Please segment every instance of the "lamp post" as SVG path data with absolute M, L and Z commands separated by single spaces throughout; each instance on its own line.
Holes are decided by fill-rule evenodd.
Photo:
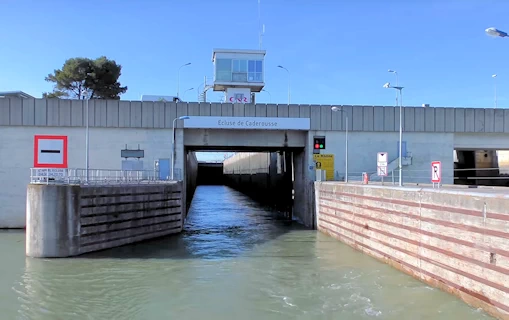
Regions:
M 486 29 L 485 28 L 485 33 L 486 31 L 487 35 L 494 37 L 508 37 L 509 35 L 505 32 L 497 29 L 493 27 L 491 27 Z
M 81 93 L 82 96 L 85 101 L 85 181 L 88 185 L 89 181 L 89 102 L 88 93 L 86 90 L 82 90 Z
M 291 101 L 290 84 L 290 73 L 288 69 L 280 65 L 277 66 L 277 67 L 282 69 L 286 70 L 286 71 L 288 74 L 288 103 L 289 105 Z
M 391 73 L 395 74 L 396 78 L 396 86 L 399 86 L 399 75 L 397 71 L 390 69 L 389 68 L 388 72 Z M 398 100 L 399 102 L 398 96 L 398 92 L 396 92 L 396 106 L 398 106 Z
M 496 80 L 497 74 L 493 74 L 492 77 L 494 80 L 494 107 L 496 110 L 497 106 L 497 89 Z
M 264 89 L 261 91 L 263 91 L 269 94 L 269 103 L 271 103 L 272 98 L 271 97 L 271 93 L 268 91 Z
M 174 178 L 174 174 L 175 156 L 175 145 L 174 147 L 175 139 L 175 125 L 177 120 L 183 120 L 191 118 L 188 116 L 181 116 L 179 117 L 178 117 L 173 120 L 172 129 L 172 150 L 171 169 L 171 180 L 175 179 Z
M 179 96 L 180 86 L 180 71 L 182 67 L 183 69 L 183 67 L 191 65 L 190 61 L 189 63 L 184 64 L 179 67 L 178 71 L 178 75 L 177 92 L 177 98 L 181 99 L 180 98 Z
M 194 88 L 195 87 L 191 88 L 190 88 L 184 91 L 183 95 L 184 101 L 185 99 L 186 93 L 189 91 L 193 90 Z
M 387 88 L 392 88 L 398 90 L 399 96 L 400 97 L 399 102 L 400 106 L 399 107 L 399 157 L 398 161 L 399 177 L 399 186 L 402 186 L 402 134 L 403 128 L 402 119 L 403 121 L 402 112 L 402 89 L 405 87 L 397 86 L 391 86 L 390 83 L 387 83 L 382 87 Z
M 341 108 L 337 107 L 333 107 L 330 109 L 334 112 L 340 112 L 344 113 L 345 117 L 345 183 L 348 183 L 348 113 L 344 110 Z

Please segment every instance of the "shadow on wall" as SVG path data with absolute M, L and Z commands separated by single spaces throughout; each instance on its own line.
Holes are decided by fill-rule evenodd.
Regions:
M 225 160 L 223 169 L 225 185 L 229 186 L 247 195 L 262 204 L 270 206 L 283 213 L 287 219 L 292 219 L 293 195 L 292 168 L 290 164 L 285 168 L 284 163 L 291 164 L 290 153 L 239 153 L 232 157 Z
M 198 161 L 195 152 L 187 152 L 186 173 L 186 214 L 190 207 L 194 194 L 197 185 L 198 171 Z

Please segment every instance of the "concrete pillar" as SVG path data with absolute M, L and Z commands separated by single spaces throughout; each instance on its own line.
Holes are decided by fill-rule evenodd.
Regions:
M 187 191 L 186 166 L 187 154 L 185 150 L 184 143 L 184 129 L 176 129 L 175 132 L 175 179 L 182 180 L 182 200 L 184 204 L 182 207 L 182 228 L 184 224 L 187 217 L 187 206 L 185 205 L 187 202 Z
M 27 189 L 27 199 L 26 208 L 27 216 L 26 239 L 26 255 L 30 257 L 67 257 L 79 254 L 79 239 L 80 187 L 78 186 L 30 184 Z
M 293 216 L 304 225 L 311 228 L 316 229 L 315 220 L 314 193 L 314 185 L 309 172 L 308 167 L 310 162 L 308 153 L 305 148 L 304 150 L 294 153 L 294 163 L 295 179 L 294 183 L 295 195 L 294 209 Z

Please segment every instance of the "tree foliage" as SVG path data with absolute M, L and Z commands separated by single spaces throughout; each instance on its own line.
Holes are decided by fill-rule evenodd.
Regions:
M 127 87 L 122 87 L 118 80 L 121 74 L 122 67 L 114 61 L 103 56 L 94 60 L 80 57 L 66 60 L 62 68 L 56 70 L 45 78 L 46 81 L 54 83 L 54 87 L 53 92 L 43 93 L 43 97 L 47 98 L 102 99 L 120 99 L 120 95 L 127 91 Z

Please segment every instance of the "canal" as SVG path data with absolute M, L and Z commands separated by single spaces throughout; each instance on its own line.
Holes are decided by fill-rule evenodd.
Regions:
M 167 238 L 108 250 L 71 259 L 38 259 L 24 258 L 24 232 L 0 232 L 1 271 L 0 276 L 0 319 L 143 319 L 344 319 L 348 320 L 363 319 L 493 319 L 481 311 L 471 308 L 456 298 L 437 289 L 432 288 L 327 236 L 280 219 L 268 209 L 259 206 L 244 195 L 225 186 L 200 186 L 196 191 L 185 230 L 182 234 Z

